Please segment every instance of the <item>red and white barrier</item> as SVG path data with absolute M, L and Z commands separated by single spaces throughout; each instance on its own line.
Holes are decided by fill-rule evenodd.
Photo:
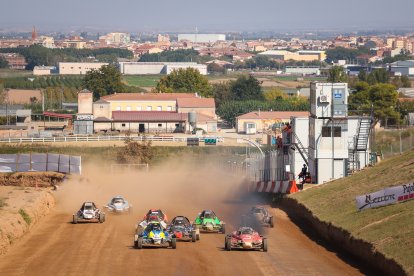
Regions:
M 264 181 L 257 182 L 253 182 L 253 192 L 275 193 L 279 193 L 288 194 L 297 192 L 298 190 L 295 179 L 290 181 L 274 181 L 262 182 Z

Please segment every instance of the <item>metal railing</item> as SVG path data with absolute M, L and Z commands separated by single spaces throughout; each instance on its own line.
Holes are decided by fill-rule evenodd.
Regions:
M 124 141 L 128 136 L 65 136 L 63 137 L 54 137 L 28 138 L 30 137 L 2 138 L 0 139 L 0 143 L 38 143 L 61 142 L 85 142 Z M 129 136 L 128 139 L 135 141 L 142 141 L 165 142 L 187 142 L 187 137 L 161 136 Z M 204 139 L 212 138 L 216 138 L 218 142 L 223 142 L 225 138 L 221 137 L 199 137 L 200 142 L 204 142 Z

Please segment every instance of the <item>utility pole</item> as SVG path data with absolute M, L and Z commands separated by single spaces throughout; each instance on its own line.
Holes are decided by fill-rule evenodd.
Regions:
M 334 150 L 335 152 L 334 143 L 334 87 L 333 89 L 334 84 L 332 81 L 331 92 L 331 128 L 332 146 L 332 150 L 331 148 L 332 154 L 332 179 L 334 179 L 335 173 L 335 157 Z

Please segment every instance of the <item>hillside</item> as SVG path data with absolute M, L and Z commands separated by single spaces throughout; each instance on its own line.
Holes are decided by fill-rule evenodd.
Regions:
M 357 211 L 355 200 L 356 196 L 377 191 L 384 188 L 414 182 L 414 152 L 413 150 L 402 155 L 387 159 L 374 167 L 368 168 L 349 177 L 311 188 L 290 197 L 303 205 L 322 221 L 350 232 L 354 238 L 363 240 L 373 244 L 375 250 L 384 254 L 387 258 L 396 260 L 405 270 L 409 275 L 414 274 L 414 200 L 379 208 Z

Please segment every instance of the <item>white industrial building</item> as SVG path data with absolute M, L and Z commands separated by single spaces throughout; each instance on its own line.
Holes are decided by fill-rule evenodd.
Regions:
M 218 41 L 226 41 L 226 37 L 225 34 L 178 34 L 178 41 L 187 40 L 196 43 L 214 43 Z
M 109 65 L 109 63 L 89 62 L 59 62 L 59 74 L 62 75 L 83 75 L 92 70 L 92 69 L 99 70 L 102 66 L 107 65 Z
M 286 74 L 303 75 L 315 75 L 319 76 L 320 74 L 320 67 L 318 66 L 286 66 L 285 71 Z
M 165 74 L 169 74 L 173 71 L 181 68 L 185 69 L 188 68 L 192 68 L 196 69 L 203 75 L 207 75 L 207 65 L 202 64 L 198 64 L 194 62 L 119 62 L 119 69 L 121 74 L 128 75 L 150 75 Z

